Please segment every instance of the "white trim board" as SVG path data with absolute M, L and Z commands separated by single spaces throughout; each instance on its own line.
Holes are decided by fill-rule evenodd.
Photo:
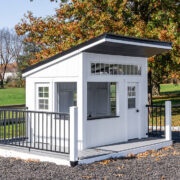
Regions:
M 159 143 L 153 144 L 147 146 L 139 147 L 135 148 L 122 151 L 116 153 L 112 153 L 105 155 L 101 155 L 96 157 L 86 158 L 88 159 L 83 159 L 78 161 L 78 164 L 88 164 L 93 163 L 95 162 L 113 158 L 118 158 L 127 156 L 129 154 L 134 154 L 134 155 L 145 152 L 149 150 L 156 150 L 160 149 L 164 147 L 171 146 L 173 144 L 172 141 L 167 141 L 165 140 Z
M 18 150 L 18 151 L 13 149 L 9 149 L 12 147 L 6 148 L 4 148 L 0 147 L 0 156 L 5 157 L 18 158 L 24 160 L 38 161 L 45 162 L 56 163 L 54 164 L 61 165 L 70 166 L 70 161 L 62 158 L 52 157 L 48 156 L 48 154 L 46 155 L 40 155 L 40 153 L 37 154 L 29 152 L 25 152 Z
M 46 162 L 54 163 L 58 165 L 61 165 L 70 166 L 70 162 L 68 159 L 64 159 L 60 157 L 54 157 L 47 154 L 45 156 L 44 154 L 40 155 L 40 153 L 36 154 L 37 153 L 25 152 L 19 150 L 16 150 L 10 147 L 8 148 L 0 147 L 0 156 L 4 157 L 8 157 L 19 158 L 23 160 L 26 160 Z M 136 154 L 144 152 L 148 150 L 156 150 L 160 149 L 164 147 L 170 146 L 173 144 L 172 141 L 169 141 L 165 140 L 158 143 L 155 143 L 150 145 L 139 147 L 134 148 L 121 151 L 116 153 L 112 153 L 105 155 L 96 156 L 85 159 L 80 160 L 79 159 L 78 164 L 88 164 L 108 159 L 114 158 L 118 158 L 127 156 L 129 154 Z

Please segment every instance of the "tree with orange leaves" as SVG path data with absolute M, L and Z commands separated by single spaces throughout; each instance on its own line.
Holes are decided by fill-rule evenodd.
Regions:
M 179 8 L 179 3 L 175 0 L 145 0 L 141 1 L 137 0 L 105 0 L 101 1 L 95 0 L 87 1 L 89 0 L 64 0 L 60 4 L 55 16 L 44 18 L 38 17 L 34 17 L 32 13 L 28 13 L 21 22 L 16 27 L 16 32 L 20 35 L 26 34 L 25 41 L 34 43 L 41 46 L 41 51 L 35 54 L 36 59 L 32 61 L 32 64 L 45 59 L 51 56 L 61 52 L 105 32 L 109 32 L 117 34 L 140 37 L 154 39 L 158 39 L 164 41 L 169 41 L 173 42 L 173 50 L 167 53 L 151 58 L 149 62 L 149 66 L 152 73 L 153 84 L 157 90 L 164 77 L 179 76 L 179 69 L 180 61 L 179 57 L 180 39 L 178 32 L 178 28 L 180 27 L 180 22 L 178 10 Z

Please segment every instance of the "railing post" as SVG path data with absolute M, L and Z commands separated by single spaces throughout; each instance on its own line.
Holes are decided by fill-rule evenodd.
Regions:
M 165 129 L 165 136 L 166 140 L 172 140 L 171 124 L 171 101 L 166 101 L 165 104 L 165 124 L 166 122 Z
M 77 129 L 78 125 L 77 126 L 78 122 L 78 108 L 74 106 L 72 107 L 70 107 L 70 162 L 71 166 L 73 166 L 77 165 L 78 161 L 78 127 Z

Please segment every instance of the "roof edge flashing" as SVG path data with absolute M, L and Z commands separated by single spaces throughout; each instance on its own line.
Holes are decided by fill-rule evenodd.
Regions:
M 105 40 L 106 38 L 106 42 L 109 42 L 122 44 L 135 45 L 149 47 L 156 48 L 160 48 L 170 50 L 172 49 L 172 47 L 170 43 L 166 43 L 169 45 L 165 45 L 161 44 L 163 45 L 156 44 L 156 42 L 152 43 L 140 42 L 136 42 L 128 40 L 119 40 L 106 37 Z M 159 43 L 158 41 L 157 43 Z

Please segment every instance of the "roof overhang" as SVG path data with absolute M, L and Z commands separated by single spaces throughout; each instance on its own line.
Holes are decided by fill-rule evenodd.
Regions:
M 102 35 L 97 37 L 76 46 L 70 49 L 56 55 L 48 59 L 42 61 L 28 68 L 23 71 L 23 77 L 25 77 L 35 72 L 48 67 L 52 65 L 53 64 L 66 59 L 81 52 L 95 53 L 100 54 L 120 55 L 124 56 L 141 57 L 151 57 L 155 55 L 160 54 L 168 50 L 172 49 L 172 43 L 168 42 L 164 42 L 153 40 L 144 39 L 128 37 L 116 35 L 108 34 L 104 34 Z
M 171 45 L 166 46 L 158 44 L 152 43 L 154 44 L 151 44 L 144 42 L 145 43 L 127 41 L 110 39 L 111 38 L 106 38 L 104 42 L 100 44 L 94 46 L 85 50 L 85 52 L 101 54 L 120 55 L 124 56 L 141 57 L 151 57 L 155 55 L 159 54 L 171 49 Z

